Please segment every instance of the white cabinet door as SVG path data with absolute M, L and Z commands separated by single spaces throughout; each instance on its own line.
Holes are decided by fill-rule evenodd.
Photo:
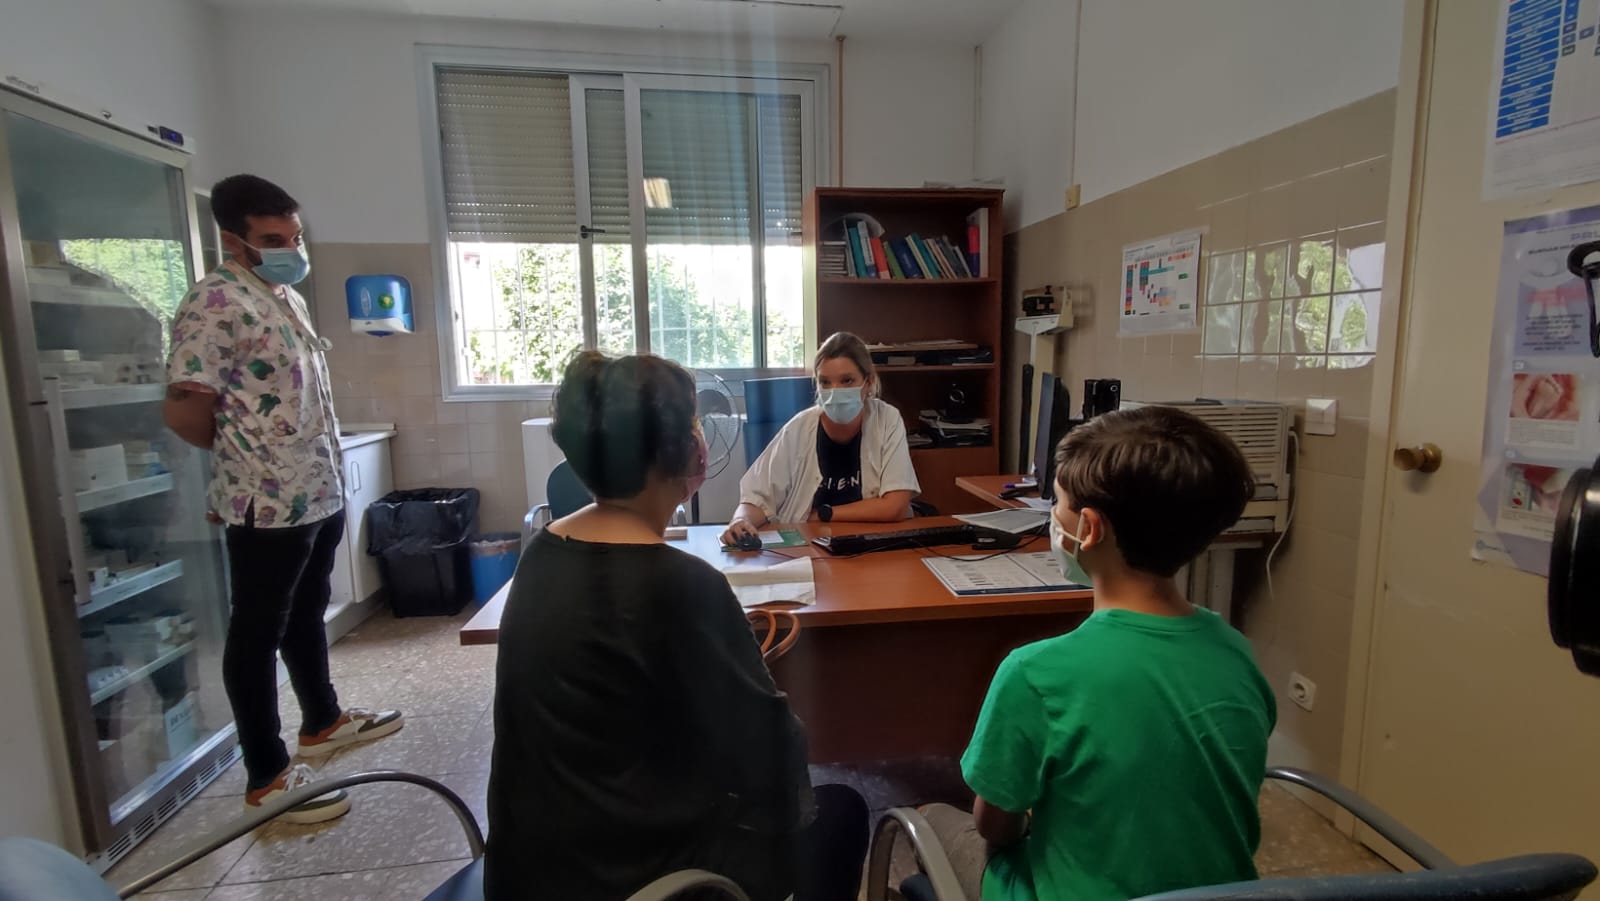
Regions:
M 359 601 L 364 601 L 380 588 L 377 560 L 367 553 L 367 531 L 364 514 L 367 507 L 393 489 L 393 480 L 388 441 L 379 441 L 345 451 L 345 467 L 348 481 L 347 528 L 346 544 L 349 550 L 354 596 Z

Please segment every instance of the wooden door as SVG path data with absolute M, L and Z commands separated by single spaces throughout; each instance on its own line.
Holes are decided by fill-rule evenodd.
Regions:
M 1481 199 L 1497 15 L 1496 0 L 1451 0 L 1429 4 L 1413 0 L 1408 9 L 1407 65 L 1401 71 L 1401 110 L 1410 96 L 1420 96 L 1410 194 L 1409 250 L 1392 228 L 1388 253 L 1402 257 L 1404 294 L 1398 323 L 1399 349 L 1390 421 L 1391 447 L 1433 443 L 1443 450 L 1443 466 L 1430 476 L 1385 469 L 1377 589 L 1366 674 L 1364 724 L 1345 747 L 1359 746 L 1359 790 L 1463 863 L 1523 852 L 1569 850 L 1600 859 L 1600 830 L 1593 813 L 1600 796 L 1600 681 L 1581 676 L 1548 636 L 1544 578 L 1470 559 L 1503 223 L 1544 212 L 1600 204 L 1600 183 L 1488 202 Z M 1411 119 L 1402 111 L 1398 140 L 1409 143 Z M 1396 179 L 1406 180 L 1409 155 L 1396 157 Z

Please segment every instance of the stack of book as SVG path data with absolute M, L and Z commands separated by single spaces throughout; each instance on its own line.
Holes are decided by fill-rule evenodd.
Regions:
M 847 242 L 843 240 L 822 241 L 818 253 L 818 272 L 821 278 L 843 278 L 851 275 L 847 261 L 850 254 Z
M 819 274 L 823 277 L 839 277 L 830 255 L 839 252 L 833 248 L 843 248 L 844 277 L 878 279 L 964 279 L 987 277 L 987 209 L 980 209 L 969 216 L 967 232 L 960 248 L 947 236 L 929 237 L 914 233 L 896 238 L 888 238 L 865 217 L 845 217 L 843 241 L 824 241 L 819 252 Z

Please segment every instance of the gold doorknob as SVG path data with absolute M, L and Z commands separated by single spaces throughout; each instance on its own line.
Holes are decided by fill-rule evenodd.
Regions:
M 1393 462 L 1395 467 L 1403 471 L 1414 471 L 1426 474 L 1438 470 L 1442 462 L 1442 453 L 1438 446 L 1431 443 L 1425 443 L 1415 447 L 1398 447 L 1393 453 Z

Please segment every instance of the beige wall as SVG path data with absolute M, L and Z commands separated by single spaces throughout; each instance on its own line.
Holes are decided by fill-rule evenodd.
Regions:
M 1276 600 L 1268 598 L 1261 553 L 1240 555 L 1241 620 L 1279 697 L 1279 728 L 1274 740 L 1273 760 L 1339 773 L 1359 528 L 1377 327 L 1377 276 L 1368 279 L 1366 294 L 1334 294 L 1334 286 L 1350 287 L 1348 268 L 1351 249 L 1383 245 L 1395 92 L 1390 90 L 1157 177 L 1024 229 L 1009 238 L 1010 292 L 1047 282 L 1070 287 L 1079 324 L 1063 340 L 1058 366 L 1079 405 L 1083 378 L 1119 376 L 1127 399 L 1156 400 L 1205 396 L 1279 400 L 1302 407 L 1305 397 L 1336 397 L 1340 415 L 1335 437 L 1306 436 L 1298 461 L 1295 522 L 1273 568 Z M 1121 247 L 1135 241 L 1195 227 L 1203 230 L 1201 332 L 1120 340 L 1117 333 Z M 1293 670 L 1312 678 L 1318 687 L 1314 712 L 1304 712 L 1286 699 L 1286 685 Z M 1028 349 L 1019 338 L 1007 362 L 1013 389 Z M 1016 434 L 1016 391 L 1008 404 L 1008 436 Z M 1358 267 L 1367 269 L 1376 250 L 1356 251 Z
M 373 244 L 315 243 L 312 248 L 314 298 L 320 330 L 334 345 L 327 355 L 337 412 L 342 422 L 394 422 L 399 432 L 391 444 L 396 488 L 441 487 L 476 487 L 481 491 L 480 528 L 485 531 L 518 529 L 527 507 L 520 425 L 526 417 L 548 414 L 548 403 L 516 401 L 443 403 L 442 399 L 430 245 L 424 244 Z M 394 273 L 409 279 L 414 299 L 415 334 L 379 338 L 352 333 L 344 305 L 344 281 L 352 274 Z

